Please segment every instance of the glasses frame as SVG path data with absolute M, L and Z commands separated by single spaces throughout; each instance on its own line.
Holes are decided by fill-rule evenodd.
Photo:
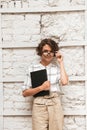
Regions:
M 56 53 L 58 53 L 58 51 L 53 52 L 53 51 L 44 50 L 43 52 L 42 50 L 42 54 L 46 56 L 50 56 L 48 55 L 55 57 Z

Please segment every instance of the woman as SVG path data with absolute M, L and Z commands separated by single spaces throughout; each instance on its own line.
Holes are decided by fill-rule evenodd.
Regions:
M 50 94 L 46 96 L 34 97 L 33 103 L 32 116 L 32 126 L 33 130 L 62 130 L 63 128 L 63 115 L 62 108 L 59 95 L 58 93 L 60 92 L 59 85 L 59 80 L 62 85 L 66 85 L 68 82 L 68 77 L 65 70 L 63 61 L 63 57 L 59 51 L 59 49 L 58 45 L 54 40 L 50 39 L 43 39 L 36 49 L 37 53 L 40 57 L 40 61 L 36 64 L 33 63 L 29 66 L 27 74 L 27 77 L 24 84 L 23 89 L 23 96 L 25 97 L 34 95 L 44 90 L 49 90 L 50 92 Z M 44 67 L 47 71 L 48 80 L 41 84 L 42 85 L 35 87 L 37 88 L 32 88 L 30 74 L 31 71 L 34 71 L 44 69 Z

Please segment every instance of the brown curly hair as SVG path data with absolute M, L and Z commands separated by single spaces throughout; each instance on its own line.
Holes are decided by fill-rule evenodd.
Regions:
M 50 39 L 46 39 L 48 38 L 44 39 L 39 43 L 39 44 L 36 49 L 37 55 L 41 56 L 42 54 L 42 52 L 43 46 L 48 45 L 51 47 L 53 53 L 54 52 L 59 50 L 58 42 L 57 44 L 54 40 Z

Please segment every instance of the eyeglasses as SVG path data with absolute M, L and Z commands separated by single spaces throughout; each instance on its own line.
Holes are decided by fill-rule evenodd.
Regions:
M 42 54 L 45 56 L 50 56 L 48 55 L 52 56 L 56 56 L 55 55 L 58 51 L 53 52 L 53 51 L 44 50 L 43 52 L 42 50 Z
M 42 54 L 45 56 L 49 56 L 50 54 L 50 56 L 54 56 L 54 52 L 52 51 L 45 50 L 41 52 L 43 53 Z

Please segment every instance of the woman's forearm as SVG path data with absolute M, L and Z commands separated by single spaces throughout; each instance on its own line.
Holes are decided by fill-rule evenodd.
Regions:
M 39 87 L 33 88 L 35 89 L 31 88 L 27 89 L 22 92 L 22 94 L 24 97 L 31 96 L 41 91 L 40 85 Z
M 62 85 L 64 85 L 68 84 L 68 77 L 66 73 L 63 61 L 60 63 L 60 78 Z

